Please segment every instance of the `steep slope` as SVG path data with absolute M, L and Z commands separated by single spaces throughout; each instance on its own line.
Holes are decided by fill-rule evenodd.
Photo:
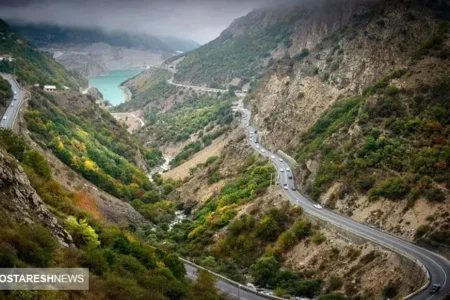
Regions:
M 241 134 L 230 141 L 219 156 L 210 157 L 205 163 L 192 168 L 191 174 L 184 182 L 167 197 L 177 202 L 177 216 L 186 216 L 179 221 L 169 224 L 165 216 L 156 221 L 158 227 L 153 234 L 147 235 L 147 239 L 153 244 L 189 257 L 211 269 L 243 283 L 249 280 L 259 287 L 274 289 L 277 295 L 287 294 L 309 298 L 332 292 L 340 292 L 349 297 L 374 298 L 407 294 L 420 284 L 421 278 L 416 278 L 402 259 L 396 255 L 365 242 L 345 238 L 331 228 L 317 224 L 302 213 L 300 208 L 291 206 L 282 196 L 278 187 L 271 184 L 276 175 L 270 161 L 254 154 L 251 148 L 246 144 L 245 137 Z M 390 289 L 389 295 L 383 291 Z
M 299 56 L 278 61 L 254 93 L 246 99 L 253 109 L 253 123 L 261 130 L 262 142 L 273 149 L 281 149 L 296 159 L 299 165 L 296 172 L 300 188 L 314 198 L 362 222 L 368 222 L 409 239 L 421 237 L 433 245 L 445 250 L 448 244 L 448 215 L 439 213 L 449 209 L 448 174 L 448 96 L 449 60 L 448 3 L 444 1 L 381 1 L 374 9 L 354 17 L 347 26 L 331 33 L 321 42 Z
M 144 192 L 157 193 L 153 188 L 146 174 L 147 166 L 151 167 L 155 162 L 154 152 L 149 149 L 142 148 L 136 140 L 107 112 L 99 108 L 91 97 L 74 92 L 47 93 L 34 87 L 31 91 L 31 97 L 29 110 L 25 114 L 27 125 L 33 139 L 44 148 L 50 150 L 67 165 L 81 174 L 87 179 L 110 194 L 123 199 L 132 200 L 138 195 L 142 196 Z
M 314 46 L 329 32 L 337 29 L 344 25 L 354 14 L 365 10 L 374 1 L 356 1 L 352 0 L 336 1 L 309 1 L 303 4 L 271 7 L 256 10 L 243 17 L 236 20 L 213 41 L 187 54 L 182 62 L 177 65 L 178 72 L 175 79 L 179 81 L 194 83 L 198 85 L 205 84 L 213 87 L 231 84 L 240 86 L 258 79 L 265 74 L 266 70 L 277 60 L 287 55 L 293 56 L 301 52 L 302 48 L 309 48 Z
M 206 292 L 218 299 L 222 299 L 212 286 L 204 287 L 201 279 L 191 285 L 184 277 L 186 273 L 183 265 L 177 256 L 150 247 L 127 230 L 105 225 L 98 217 L 88 195 L 68 192 L 51 177 L 51 167 L 45 158 L 36 150 L 31 150 L 24 140 L 7 130 L 0 129 L 0 223 L 2 227 L 2 233 L 0 237 L 0 267 L 5 268 L 30 268 L 34 267 L 49 268 L 72 268 L 76 267 L 89 268 L 90 283 L 88 291 L 27 291 L 26 295 L 33 298 L 82 299 L 176 299 L 200 299 L 196 297 Z M 19 299 L 24 297 L 23 291 L 0 291 L 0 298 L 5 299 Z
M 76 90 L 80 88 L 88 85 L 87 80 L 80 73 L 73 71 L 68 71 L 60 64 L 51 58 L 39 52 L 30 45 L 21 35 L 14 32 L 7 23 L 0 19 L 0 55 L 11 55 L 15 59 L 11 62 L 4 60 L 0 61 L 0 72 L 16 74 L 18 78 L 27 84 L 53 84 L 61 87 L 64 85 Z

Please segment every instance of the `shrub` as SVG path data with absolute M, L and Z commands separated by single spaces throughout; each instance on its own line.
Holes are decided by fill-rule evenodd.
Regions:
M 34 150 L 29 150 L 24 153 L 22 161 L 23 164 L 33 169 L 35 173 L 47 180 L 51 179 L 51 169 L 49 164 L 47 161 L 38 151 Z
M 386 286 L 384 288 L 382 293 L 385 298 L 392 299 L 396 296 L 398 292 L 397 287 L 396 285 L 391 282 L 388 282 L 390 283 Z
M 393 178 L 390 178 L 380 183 L 376 188 L 372 188 L 369 192 L 369 197 L 372 201 L 382 197 L 393 200 L 403 199 L 408 193 L 410 189 L 404 182 L 402 178 L 397 177 Z
M 295 234 L 291 231 L 286 231 L 280 235 L 278 239 L 278 247 L 284 251 L 291 249 L 297 242 L 297 240 Z
M 436 188 L 432 188 L 428 190 L 425 195 L 428 200 L 438 202 L 442 202 L 446 199 L 446 195 L 445 194 L 441 189 Z
M 329 290 L 334 291 L 340 289 L 342 287 L 343 283 L 342 279 L 338 277 L 331 277 L 329 281 L 328 286 Z
M 325 235 L 323 233 L 319 232 L 315 232 L 312 238 L 312 240 L 314 244 L 319 245 L 323 243 L 326 239 Z
M 305 48 L 301 50 L 301 52 L 295 55 L 294 58 L 295 61 L 300 61 L 307 57 L 308 55 L 309 57 L 310 51 L 307 49 Z
M 259 259 L 256 263 L 251 266 L 249 271 L 251 276 L 252 276 L 256 285 L 266 287 L 272 287 L 276 285 L 276 280 L 277 274 L 280 268 L 280 264 L 275 258 L 271 256 L 272 257 L 263 257 Z
M 76 244 L 80 246 L 86 246 L 95 248 L 100 245 L 98 238 L 98 236 L 93 228 L 88 224 L 86 220 L 82 219 L 78 222 L 75 217 L 71 216 L 66 219 L 65 225 L 68 231 L 73 237 Z
M 419 226 L 416 230 L 415 235 L 415 239 L 418 239 L 425 235 L 430 229 L 430 226 L 428 225 L 423 225 Z

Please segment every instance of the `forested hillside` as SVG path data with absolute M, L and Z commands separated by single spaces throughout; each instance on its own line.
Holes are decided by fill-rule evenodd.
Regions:
M 90 181 L 107 192 L 119 198 L 132 201 L 137 195 L 141 196 L 147 193 L 157 193 L 153 188 L 144 170 L 139 169 L 136 165 L 142 165 L 141 160 L 149 166 L 153 165 L 154 153 L 149 149 L 142 148 L 138 143 L 109 113 L 98 108 L 90 97 L 74 93 L 64 92 L 53 94 L 46 93 L 38 89 L 33 89 L 29 109 L 25 115 L 28 127 L 35 141 L 51 151 L 66 164 L 81 174 Z
M 0 62 L 0 72 L 15 74 L 21 82 L 28 84 L 52 84 L 61 87 L 65 85 L 75 90 L 88 85 L 87 79 L 77 72 L 67 70 L 52 58 L 39 52 L 35 49 L 19 34 L 13 31 L 7 23 L 0 19 L 0 55 L 10 54 L 15 59 L 11 62 L 4 60 Z
M 262 78 L 275 61 L 287 56 L 299 58 L 303 55 L 302 50 L 315 45 L 329 32 L 337 29 L 346 24 L 353 15 L 371 5 L 373 1 L 362 1 L 347 0 L 334 2 L 326 1 L 317 1 L 294 5 L 282 5 L 254 10 L 247 15 L 236 20 L 213 41 L 193 51 L 189 52 L 177 66 L 178 70 L 175 79 L 181 82 L 189 82 L 199 85 L 206 84 L 212 87 L 225 87 L 231 84 L 241 86 L 247 83 L 254 83 Z
M 2 227 L 0 262 L 2 268 L 20 267 L 25 268 L 71 268 L 78 267 L 89 268 L 90 283 L 88 291 L 10 291 L 0 291 L 0 296 L 4 299 L 21 299 L 25 298 L 49 299 L 200 299 L 206 295 L 219 299 L 223 299 L 214 288 L 214 279 L 207 274 L 199 274 L 197 282 L 192 283 L 185 278 L 186 270 L 177 256 L 151 247 L 127 229 L 121 229 L 115 225 L 107 225 L 103 223 L 91 198 L 81 192 L 71 193 L 58 183 L 52 176 L 51 166 L 40 152 L 32 149 L 22 137 L 13 134 L 8 130 L 0 129 L 0 166 L 2 170 L 0 180 L 0 223 Z

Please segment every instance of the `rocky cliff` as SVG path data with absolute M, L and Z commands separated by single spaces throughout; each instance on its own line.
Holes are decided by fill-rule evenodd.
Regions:
M 297 32 L 304 41 L 305 49 L 295 55 L 290 54 L 275 62 L 269 73 L 259 84 L 255 92 L 250 94 L 246 101 L 253 111 L 253 123 L 259 128 L 263 143 L 274 150 L 281 149 L 296 158 L 299 165 L 296 174 L 300 189 L 314 198 L 362 222 L 368 222 L 409 239 L 425 236 L 432 245 L 445 247 L 449 241 L 444 238 L 448 221 L 439 211 L 448 210 L 449 203 L 447 177 L 449 158 L 447 154 L 448 124 L 448 107 L 446 98 L 450 65 L 449 60 L 448 1 L 379 1 L 373 8 L 359 12 L 337 30 L 329 31 L 319 43 L 305 34 L 323 26 L 318 20 Z M 390 195 L 396 183 L 405 188 Z M 437 115 L 433 111 L 442 111 L 442 117 Z M 437 124 L 438 128 L 430 129 L 431 124 Z M 345 7 L 345 1 L 336 1 L 341 4 Z
M 2 149 L 0 149 L 0 208 L 6 215 L 17 223 L 22 224 L 41 224 L 48 228 L 54 236 L 63 247 L 74 247 L 71 235 L 60 225 L 55 217 L 49 210 L 46 205 L 37 194 L 31 185 L 27 177 L 19 163 Z

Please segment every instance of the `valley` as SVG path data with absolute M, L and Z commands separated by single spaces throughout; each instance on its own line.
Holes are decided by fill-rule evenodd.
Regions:
M 89 291 L 0 291 L 1 299 L 168 299 L 172 300 L 283 299 L 349 300 L 382 299 L 447 300 L 450 294 L 450 21 L 450 2 L 437 0 L 368 1 L 342 0 L 323 0 L 269 4 L 256 8 L 231 23 L 222 33 L 202 46 L 186 38 L 156 36 L 152 33 L 110 30 L 86 26 L 16 23 L 11 27 L 0 19 L 0 113 L 0 221 L 5 232 L 0 237 L 0 267 L 89 268 Z

